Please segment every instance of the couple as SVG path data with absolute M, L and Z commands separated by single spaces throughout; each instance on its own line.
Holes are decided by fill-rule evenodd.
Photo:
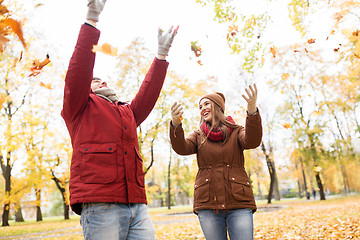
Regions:
M 81 216 L 80 220 L 85 239 L 105 240 L 120 239 L 155 239 L 155 231 L 147 209 L 143 167 L 138 145 L 137 128 L 146 118 L 153 108 L 158 98 L 165 78 L 168 65 L 166 58 L 178 28 L 163 33 L 159 29 L 158 40 L 158 55 L 154 60 L 135 98 L 129 103 L 120 101 L 113 90 L 101 79 L 93 77 L 95 55 L 92 51 L 93 45 L 97 44 L 100 34 L 96 24 L 107 0 L 88 0 L 87 20 L 81 27 L 75 49 L 71 58 L 65 80 L 63 108 L 61 113 L 70 134 L 73 150 L 70 184 L 70 204 L 73 211 Z M 225 96 L 220 93 L 211 93 L 200 99 L 199 104 L 201 119 L 200 128 L 185 138 L 181 122 L 183 112 L 180 104 L 176 103 L 171 108 L 170 138 L 173 149 L 180 155 L 196 154 L 199 168 L 195 183 L 194 210 L 198 217 L 206 239 L 227 239 L 227 231 L 231 239 L 253 239 L 253 221 L 252 214 L 257 210 L 248 175 L 245 173 L 243 150 L 257 147 L 260 143 L 262 135 L 261 119 L 256 106 L 257 90 L 255 85 L 246 90 L 247 96 L 242 95 L 249 105 L 245 128 L 236 124 L 230 116 L 225 117 Z

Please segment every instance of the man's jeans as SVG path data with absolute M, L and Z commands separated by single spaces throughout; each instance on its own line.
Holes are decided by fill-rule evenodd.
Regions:
M 207 240 L 227 240 L 227 229 L 229 233 L 230 240 L 253 240 L 253 214 L 251 209 L 234 209 L 224 211 L 219 209 L 218 213 L 213 210 L 198 210 L 198 216 L 202 230 Z
M 84 240 L 136 240 L 140 239 L 151 240 L 155 239 L 155 231 L 149 214 L 145 204 L 132 204 L 110 203 L 84 203 L 81 215 L 80 222 L 83 229 Z

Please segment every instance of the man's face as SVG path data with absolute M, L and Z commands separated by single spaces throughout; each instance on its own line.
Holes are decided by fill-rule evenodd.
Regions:
M 92 91 L 94 91 L 101 88 L 107 88 L 107 83 L 99 78 L 94 78 L 91 83 L 91 87 Z

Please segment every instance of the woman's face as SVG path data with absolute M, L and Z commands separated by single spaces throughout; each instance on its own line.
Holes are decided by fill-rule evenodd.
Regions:
M 211 110 L 212 103 L 210 99 L 204 98 L 200 101 L 199 106 L 200 114 L 203 119 L 207 122 L 211 122 L 213 117 L 213 114 Z

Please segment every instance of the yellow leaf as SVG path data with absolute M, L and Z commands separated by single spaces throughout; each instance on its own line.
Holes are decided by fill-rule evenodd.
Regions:
M 285 79 L 289 78 L 290 74 L 288 73 L 283 73 L 281 77 L 282 79 L 283 80 L 287 80 Z
M 92 50 L 94 53 L 99 52 L 101 52 L 105 54 L 113 56 L 117 56 L 117 48 L 113 47 L 109 44 L 108 43 L 104 43 L 102 46 L 96 45 L 94 45 Z

